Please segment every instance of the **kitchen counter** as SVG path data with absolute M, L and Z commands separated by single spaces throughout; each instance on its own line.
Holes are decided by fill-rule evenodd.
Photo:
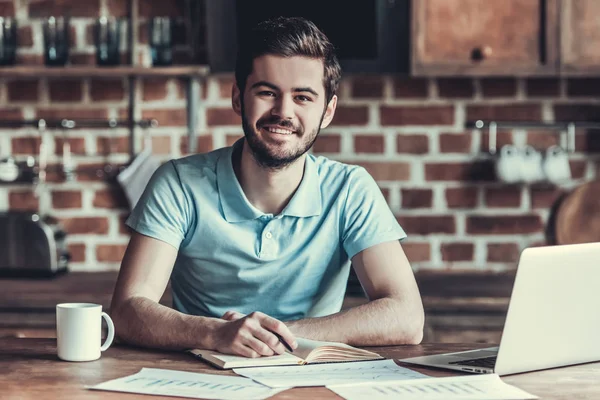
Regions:
M 502 273 L 494 273 L 455 271 L 428 271 L 416 273 L 416 277 L 426 312 L 426 327 L 425 338 L 437 342 L 473 342 L 492 343 L 498 341 L 508 306 L 508 301 L 514 279 L 514 272 Z M 104 310 L 108 309 L 118 272 L 71 272 L 52 278 L 39 279 L 27 278 L 0 278 L 0 336 L 35 337 L 55 337 L 55 305 L 64 302 L 90 302 L 102 304 Z M 343 308 L 347 308 L 364 303 L 366 299 L 354 288 L 346 297 Z M 160 302 L 168 307 L 172 304 L 170 291 L 168 287 Z

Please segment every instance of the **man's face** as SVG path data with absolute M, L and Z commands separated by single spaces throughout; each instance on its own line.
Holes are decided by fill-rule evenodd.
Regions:
M 264 55 L 254 60 L 252 73 L 248 77 L 244 93 L 240 93 L 238 88 L 234 84 L 232 101 L 234 110 L 241 115 L 245 137 L 256 161 L 263 167 L 274 169 L 280 169 L 290 164 L 307 152 L 313 145 L 321 128 L 328 126 L 334 114 L 337 99 L 335 95 L 326 107 L 326 96 L 323 81 L 324 70 L 322 61 L 305 57 L 296 56 L 287 58 L 271 55 Z

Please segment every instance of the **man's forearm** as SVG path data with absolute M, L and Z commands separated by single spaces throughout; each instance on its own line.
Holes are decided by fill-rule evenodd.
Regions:
M 382 345 L 417 344 L 422 340 L 424 319 L 422 307 L 408 304 L 397 299 L 389 298 L 383 298 L 328 316 L 286 322 L 291 331 L 297 336 L 316 340 L 340 342 L 358 346 Z
M 123 341 L 132 344 L 145 347 L 179 350 L 191 348 L 212 348 L 210 332 L 217 324 L 221 323 L 219 319 L 187 315 L 157 303 L 145 297 L 134 297 L 111 309 L 111 316 L 114 321 L 117 337 Z

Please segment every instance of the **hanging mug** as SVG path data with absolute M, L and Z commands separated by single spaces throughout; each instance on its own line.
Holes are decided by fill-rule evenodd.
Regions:
M 532 183 L 542 181 L 544 180 L 544 172 L 542 166 L 542 154 L 530 145 L 526 145 L 520 152 L 521 161 L 520 166 L 520 170 L 521 180 L 526 183 Z
M 506 144 L 500 150 L 499 155 L 496 161 L 495 168 L 497 177 L 503 182 L 508 183 L 515 183 L 521 180 L 520 172 L 521 170 L 521 157 L 518 148 L 510 144 Z
M 543 164 L 543 169 L 547 180 L 552 183 L 556 184 L 571 179 L 571 171 L 567 152 L 560 146 L 555 145 L 548 148 L 546 151 Z

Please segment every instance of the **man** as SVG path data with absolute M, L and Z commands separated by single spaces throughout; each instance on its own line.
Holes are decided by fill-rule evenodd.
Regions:
M 174 349 L 203 348 L 250 357 L 268 356 L 286 351 L 277 334 L 294 349 L 298 337 L 360 345 L 412 344 L 421 342 L 424 316 L 420 295 L 409 264 L 399 242 L 406 235 L 393 216 L 373 178 L 363 169 L 307 154 L 321 130 L 331 123 L 337 104 L 336 90 L 342 73 L 332 45 L 313 23 L 300 18 L 280 18 L 259 24 L 240 47 L 232 96 L 233 110 L 242 117 L 244 136 L 234 146 L 170 161 L 159 168 L 127 222 L 134 230 L 121 266 L 111 308 L 118 336 L 126 342 L 143 346 Z M 370 301 L 363 305 L 340 312 L 351 263 Z M 175 309 L 158 304 L 170 278 Z

